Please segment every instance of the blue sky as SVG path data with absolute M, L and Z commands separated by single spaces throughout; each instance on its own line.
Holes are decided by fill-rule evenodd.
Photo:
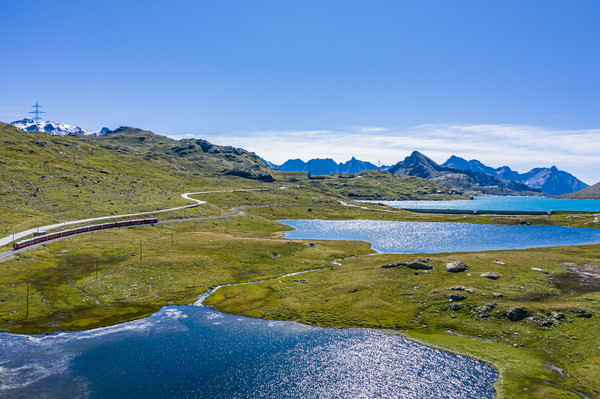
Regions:
M 135 126 L 173 137 L 196 136 L 218 143 L 243 146 L 276 163 L 292 157 L 332 157 L 340 162 L 353 155 L 373 162 L 394 163 L 418 149 L 441 163 L 451 154 L 479 159 L 493 166 L 508 165 L 522 172 L 532 167 L 557 165 L 591 184 L 600 181 L 600 2 L 575 0 L 553 1 L 287 1 L 0 1 L 0 41 L 4 55 L 0 75 L 0 120 L 8 122 L 24 117 L 36 99 L 46 108 L 48 118 L 97 131 L 102 127 Z

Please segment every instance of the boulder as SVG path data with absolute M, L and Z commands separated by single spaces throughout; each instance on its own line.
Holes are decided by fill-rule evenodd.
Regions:
M 501 276 L 501 274 L 496 272 L 486 272 L 479 275 L 482 277 L 490 279 L 495 280 L 499 279 Z
M 577 317 L 586 318 L 591 318 L 592 316 L 592 314 L 584 309 L 577 309 L 577 313 L 576 315 Z
M 446 269 L 446 271 L 455 273 L 467 271 L 469 268 L 464 262 L 460 261 L 456 261 L 454 262 L 448 263 L 445 265 Z
M 448 297 L 451 301 L 458 302 L 456 301 L 461 301 L 467 298 L 467 296 L 463 294 L 457 293 L 452 293 L 454 294 L 449 294 Z
M 433 267 L 429 265 L 423 263 L 417 262 L 407 262 L 406 264 L 409 268 L 413 269 L 422 270 L 429 270 L 433 269 Z
M 549 273 L 540 268 L 532 267 L 531 270 L 534 271 L 541 272 L 547 274 Z
M 524 319 L 528 316 L 528 312 L 524 308 L 518 307 L 512 307 L 507 313 L 507 317 L 512 321 L 520 321 Z
M 421 270 L 429 270 L 433 269 L 433 267 L 419 261 L 414 261 L 412 262 L 400 262 L 392 263 L 381 266 L 381 268 L 392 268 L 406 266 L 412 269 Z

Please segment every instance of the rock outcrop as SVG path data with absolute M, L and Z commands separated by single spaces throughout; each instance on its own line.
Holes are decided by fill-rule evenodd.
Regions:
M 519 307 L 513 307 L 507 312 L 507 316 L 509 320 L 517 322 L 522 320 L 526 318 L 529 314 L 527 310 L 523 308 Z
M 446 271 L 455 273 L 460 272 L 464 272 L 468 270 L 470 268 L 464 262 L 460 261 L 456 261 L 454 262 L 448 263 L 445 265 Z

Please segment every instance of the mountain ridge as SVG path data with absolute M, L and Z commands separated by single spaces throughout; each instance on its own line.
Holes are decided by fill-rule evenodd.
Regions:
M 534 195 L 538 195 L 541 190 L 533 189 L 523 184 L 509 181 L 484 173 L 476 171 L 466 170 L 440 165 L 427 156 L 417 151 L 413 151 L 410 155 L 390 168 L 389 172 L 396 175 L 414 176 L 428 179 L 456 190 L 460 190 L 473 193 L 480 193 L 496 195 L 511 195 L 527 193 Z
M 468 170 L 487 174 L 492 176 L 496 176 L 505 180 L 522 183 L 530 187 L 539 189 L 543 192 L 552 195 L 559 195 L 566 194 L 578 191 L 588 187 L 586 183 L 580 180 L 573 175 L 565 171 L 559 170 L 556 166 L 535 168 L 525 173 L 519 173 L 506 166 L 495 168 L 490 167 L 475 159 L 468 161 L 458 156 L 452 155 L 442 166 L 452 167 L 463 170 Z
M 576 192 L 561 195 L 560 198 L 575 199 L 593 199 L 600 200 L 600 182 L 597 183 Z
M 289 159 L 280 165 L 269 162 L 267 162 L 270 167 L 278 170 L 290 172 L 309 172 L 314 175 L 346 174 L 359 173 L 371 170 L 387 170 L 389 166 L 383 166 L 379 167 L 371 162 L 358 160 L 353 156 L 349 161 L 337 163 L 332 158 L 313 158 L 306 162 L 298 158 L 293 159 Z

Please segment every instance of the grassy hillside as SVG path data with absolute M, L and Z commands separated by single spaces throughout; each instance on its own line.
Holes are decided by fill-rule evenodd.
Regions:
M 282 172 L 271 169 L 256 155 L 243 149 L 214 145 L 202 139 L 176 140 L 139 129 L 120 128 L 105 136 L 54 136 L 44 133 L 36 134 L 22 131 L 10 125 L 0 123 L 0 161 L 3 171 L 0 193 L 2 216 L 0 234 L 4 235 L 36 226 L 79 218 L 157 210 L 190 203 L 180 197 L 180 193 L 205 190 L 268 187 L 276 188 L 285 185 L 300 186 L 318 201 L 330 201 L 334 198 L 452 198 L 447 188 L 422 179 L 393 176 L 387 173 L 369 172 L 352 179 L 325 178 L 309 180 L 306 174 L 297 172 Z
M 600 199 L 600 182 L 579 191 L 573 193 L 561 195 L 560 198 L 581 199 Z
M 149 211 L 191 203 L 179 197 L 182 192 L 214 188 L 260 186 L 260 181 L 225 175 L 222 170 L 246 167 L 260 170 L 263 166 L 256 157 L 246 151 L 214 146 L 209 156 L 181 159 L 182 155 L 175 146 L 178 142 L 143 131 L 116 134 L 108 137 L 56 136 L 40 133 L 36 142 L 36 135 L 5 124 L 0 124 L 0 164 L 3 170 L 0 191 L 2 218 L 0 233 L 8 235 L 13 231 L 65 220 L 123 213 Z M 170 152 L 162 153 L 167 147 L 171 148 Z

